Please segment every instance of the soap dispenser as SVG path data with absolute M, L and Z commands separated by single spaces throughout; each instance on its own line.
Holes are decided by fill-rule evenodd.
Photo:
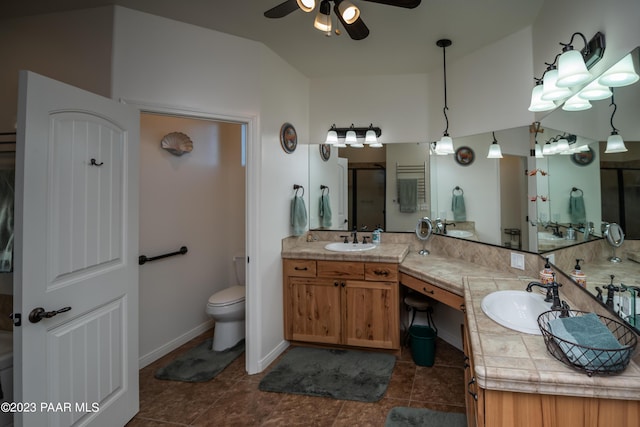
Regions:
M 573 280 L 580 286 L 584 288 L 586 288 L 586 275 L 581 269 L 579 262 L 584 260 L 580 259 L 576 259 L 576 264 L 570 275 Z
M 553 282 L 554 280 L 554 272 L 551 267 L 549 262 L 549 258 L 545 258 L 545 264 L 543 270 L 541 270 L 539 274 L 540 282 L 543 284 L 549 284 Z

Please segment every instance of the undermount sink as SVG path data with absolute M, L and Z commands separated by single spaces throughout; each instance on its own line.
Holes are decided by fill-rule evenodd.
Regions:
M 473 236 L 473 234 L 471 231 L 463 230 L 447 230 L 446 235 L 453 236 L 451 237 L 465 238 L 469 238 Z
M 325 245 L 325 249 L 332 251 L 339 252 L 359 252 L 373 249 L 377 246 L 372 243 L 351 243 L 336 242 Z
M 556 236 L 549 232 L 538 232 L 538 239 L 540 240 L 544 240 L 555 241 L 564 240 L 564 238 Z
M 529 334 L 537 335 L 541 335 L 537 320 L 540 314 L 546 311 L 550 310 L 550 303 L 544 301 L 545 296 L 540 294 L 514 290 L 506 290 L 504 291 L 497 291 L 485 296 L 481 303 L 482 310 L 490 318 L 506 328 Z

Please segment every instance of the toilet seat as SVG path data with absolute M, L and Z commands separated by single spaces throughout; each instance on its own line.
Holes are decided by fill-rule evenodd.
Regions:
M 245 300 L 245 287 L 235 285 L 217 292 L 210 296 L 208 300 L 208 306 L 219 307 L 223 307 L 231 305 L 236 304 Z

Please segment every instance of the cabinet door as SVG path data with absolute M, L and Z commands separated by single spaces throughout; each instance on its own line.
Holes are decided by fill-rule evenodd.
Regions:
M 356 346 L 391 349 L 396 349 L 400 348 L 399 325 L 398 287 L 397 282 L 381 282 L 348 280 L 344 289 L 343 316 L 343 328 L 344 344 Z
M 341 282 L 329 279 L 308 279 L 293 277 L 289 279 L 291 305 L 291 321 L 292 333 L 291 338 L 296 341 L 315 342 L 319 343 L 336 344 L 340 343 L 340 324 L 341 320 L 340 287 Z

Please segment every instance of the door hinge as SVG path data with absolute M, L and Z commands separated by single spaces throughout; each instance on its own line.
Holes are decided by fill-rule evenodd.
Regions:
M 17 326 L 21 326 L 21 313 L 12 313 L 8 316 L 12 319 L 14 326 L 19 327 Z

